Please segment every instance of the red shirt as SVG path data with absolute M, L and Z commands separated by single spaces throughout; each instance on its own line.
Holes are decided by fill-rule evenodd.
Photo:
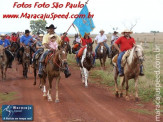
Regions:
M 69 38 L 67 36 L 65 37 L 62 36 L 61 38 L 62 40 L 66 42 L 70 42 Z M 63 39 L 64 37 L 64 40 Z
M 128 39 L 127 38 L 123 36 L 121 37 L 114 42 L 118 45 L 120 45 L 120 49 L 122 52 L 130 49 L 134 46 L 135 42 L 134 38 L 130 37 L 132 38 Z
M 10 40 L 10 36 L 6 36 L 6 39 Z
M 88 44 L 88 43 L 92 43 L 92 39 L 91 38 L 87 39 L 81 38 L 82 47 L 83 46 L 84 46 Z
M 17 37 L 16 36 L 12 36 L 11 39 L 12 42 L 17 42 Z

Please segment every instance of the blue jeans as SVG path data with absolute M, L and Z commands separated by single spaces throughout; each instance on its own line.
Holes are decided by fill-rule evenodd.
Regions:
M 125 53 L 125 51 L 123 52 L 121 52 L 118 57 L 117 61 L 118 69 L 119 73 L 123 73 L 122 67 L 121 66 L 121 62 L 122 58 Z

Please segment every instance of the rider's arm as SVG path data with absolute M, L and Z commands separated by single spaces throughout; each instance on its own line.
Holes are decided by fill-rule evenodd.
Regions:
M 49 45 L 46 43 L 42 44 L 47 48 L 50 49 Z
M 121 51 L 118 45 L 122 44 L 121 43 L 121 38 L 119 38 L 119 39 L 115 41 L 113 45 L 115 46 L 115 47 L 119 52 L 120 54 L 121 52 Z
M 115 42 L 114 44 L 115 48 L 119 51 L 120 54 L 121 52 L 121 51 L 117 44 Z

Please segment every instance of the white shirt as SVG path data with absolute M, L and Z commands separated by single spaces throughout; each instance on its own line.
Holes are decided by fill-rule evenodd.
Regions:
M 80 37 L 78 37 L 77 39 L 76 37 L 76 42 L 80 43 Z
M 107 40 L 106 34 L 105 36 L 104 34 L 102 35 L 100 34 L 96 36 L 95 41 L 96 39 L 98 44 L 99 43 L 106 41 L 104 40 Z

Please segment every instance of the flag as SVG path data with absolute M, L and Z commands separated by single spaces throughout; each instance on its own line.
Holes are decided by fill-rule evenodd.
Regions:
M 87 5 L 85 5 L 81 11 L 80 10 L 79 16 L 81 16 L 75 19 L 73 23 L 78 29 L 82 37 L 84 37 L 85 33 L 90 33 L 95 27 L 93 22 L 92 17 L 90 17 L 88 18 L 89 11 L 88 10 Z M 80 15 L 85 15 L 85 17 L 81 17 L 82 16 Z

